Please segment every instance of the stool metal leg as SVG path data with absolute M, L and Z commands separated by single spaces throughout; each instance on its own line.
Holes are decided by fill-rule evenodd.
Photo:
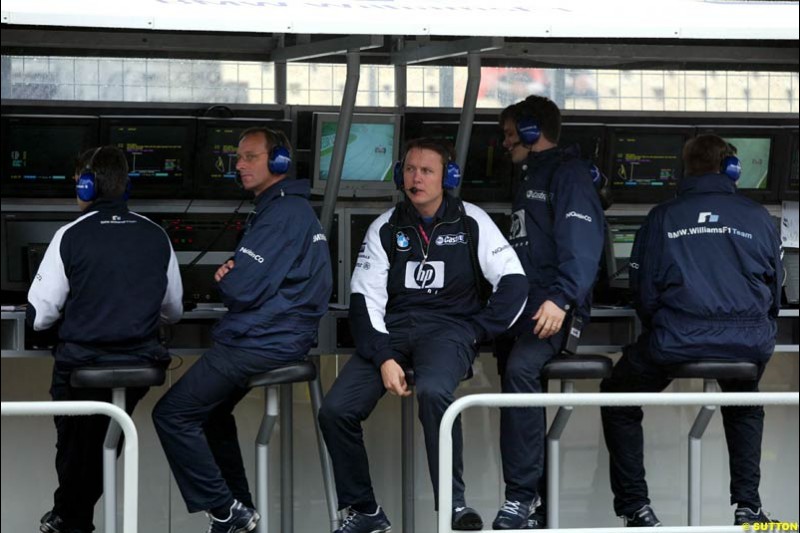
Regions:
M 547 434 L 547 496 L 546 500 L 548 528 L 555 529 L 559 528 L 560 488 L 560 439 L 574 408 L 570 406 L 560 406 Z M 574 393 L 574 382 L 570 380 L 561 380 L 561 393 Z
M 115 533 L 116 529 L 116 465 L 117 449 L 121 433 L 121 427 L 111 418 L 106 434 L 103 447 L 103 479 L 104 501 L 104 524 L 106 533 Z M 112 393 L 112 403 L 124 410 L 126 402 L 125 388 L 113 388 Z
M 402 533 L 414 533 L 415 513 L 414 488 L 415 481 L 414 468 L 414 394 L 401 398 L 401 438 L 402 484 L 401 492 L 402 496 Z
M 280 396 L 281 416 L 281 533 L 293 533 L 293 431 L 292 426 L 293 408 L 292 383 L 281 385 Z
M 266 387 L 264 398 L 265 404 L 264 413 L 256 441 L 256 506 L 261 518 L 257 525 L 256 533 L 267 533 L 269 522 L 269 478 L 268 453 L 270 440 L 279 412 L 278 387 Z
M 327 450 L 319 425 L 318 416 L 322 400 L 322 389 L 318 371 L 317 376 L 313 381 L 309 382 L 309 387 L 314 425 L 317 440 L 321 466 L 322 470 L 323 482 L 331 527 L 331 531 L 336 529 L 341 525 L 337 508 L 338 506 L 333 484 L 332 462 Z
M 689 503 L 688 518 L 689 526 L 699 526 L 701 522 L 702 450 L 701 439 L 716 409 L 716 406 L 703 406 L 700 410 L 689 433 L 688 444 L 689 466 L 688 493 Z M 712 392 L 716 391 L 715 381 L 706 379 L 704 383 L 704 392 Z

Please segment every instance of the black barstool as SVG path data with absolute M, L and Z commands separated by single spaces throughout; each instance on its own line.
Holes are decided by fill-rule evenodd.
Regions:
M 79 368 L 72 371 L 70 377 L 70 385 L 74 388 L 99 388 L 112 389 L 112 404 L 125 410 L 126 406 L 126 388 L 161 386 L 165 380 L 165 368 L 161 366 L 121 365 L 119 366 L 96 366 Z M 110 420 L 103 447 L 103 470 L 104 514 L 105 532 L 112 533 L 116 532 L 116 457 L 119 440 L 122 429 L 113 419 Z
M 549 361 L 543 368 L 541 372 L 541 378 L 545 383 L 553 378 L 561 381 L 561 393 L 574 393 L 574 381 L 580 379 L 602 379 L 611 375 L 613 366 L 609 357 L 598 355 L 578 355 L 574 356 L 558 355 Z M 560 449 L 560 439 L 573 410 L 573 406 L 560 406 L 547 433 L 547 511 L 548 528 L 559 528 L 559 517 L 560 497 L 559 493 L 560 477 L 559 459 Z
M 685 378 L 702 378 L 704 383 L 703 392 L 717 392 L 716 380 L 731 380 L 754 381 L 758 379 L 758 367 L 755 363 L 743 362 L 709 361 L 697 361 L 671 366 L 668 371 L 668 377 L 672 379 Z M 702 445 L 701 439 L 716 409 L 716 406 L 703 406 L 697 415 L 688 436 L 689 458 L 688 496 L 689 500 L 688 519 L 689 526 L 699 526 L 701 521 Z
M 267 533 L 269 521 L 269 501 L 268 452 L 271 435 L 279 414 L 279 386 L 308 381 L 314 424 L 317 438 L 329 516 L 332 530 L 337 528 L 339 523 L 335 493 L 332 482 L 332 465 L 319 428 L 318 415 L 322 399 L 322 390 L 316 366 L 312 361 L 302 361 L 251 377 L 248 382 L 248 387 L 265 387 L 264 396 L 265 400 L 264 413 L 256 440 L 256 507 L 261 516 L 256 529 L 257 533 Z M 293 529 L 293 517 L 292 484 L 289 475 L 283 475 L 281 486 L 282 513 L 281 518 L 281 532 L 290 533 Z M 282 460 L 290 473 L 293 465 L 291 448 L 281 450 Z M 283 432 L 291 432 L 291 421 L 289 416 L 285 418 Z

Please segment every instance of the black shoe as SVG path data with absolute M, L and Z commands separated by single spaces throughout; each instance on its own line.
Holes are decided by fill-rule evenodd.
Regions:
M 750 508 L 744 507 L 740 507 L 735 510 L 734 521 L 734 525 L 739 526 L 747 524 L 764 523 L 773 523 L 780 522 L 777 520 L 773 520 L 760 508 L 753 512 Z
M 527 524 L 527 529 L 547 529 L 547 520 L 546 509 L 544 505 L 539 501 L 535 511 L 528 517 Z
M 452 530 L 462 530 L 473 531 L 482 530 L 483 526 L 482 518 L 480 516 L 473 508 L 464 506 L 466 507 L 454 507 L 452 514 Z
M 374 514 L 370 514 L 360 513 L 350 508 L 348 514 L 340 528 L 336 529 L 334 533 L 387 533 L 391 531 L 391 525 L 380 505 Z
M 661 527 L 662 525 L 658 519 L 650 505 L 645 505 L 629 516 L 621 516 L 624 522 L 624 527 Z
M 239 501 L 234 500 L 234 503 L 231 505 L 228 517 L 224 519 L 219 519 L 207 512 L 210 521 L 207 533 L 246 533 L 255 529 L 260 517 L 255 510 L 245 506 Z
M 528 528 L 528 519 L 535 513 L 536 504 L 536 500 L 525 501 L 521 501 L 506 500 L 501 508 L 492 524 L 493 530 L 522 529 Z
M 43 515 L 40 521 L 39 531 L 43 533 L 60 533 L 65 532 L 64 522 L 61 517 L 57 515 L 51 510 Z

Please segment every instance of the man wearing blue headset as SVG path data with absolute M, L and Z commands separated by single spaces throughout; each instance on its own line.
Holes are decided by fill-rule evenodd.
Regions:
M 438 484 L 438 430 L 444 412 L 454 399 L 454 392 L 460 381 L 470 374 L 478 343 L 492 338 L 512 325 L 524 306 L 527 283 L 516 255 L 488 215 L 477 206 L 461 201 L 444 191 L 458 187 L 460 173 L 451 147 L 443 140 L 426 138 L 408 142 L 404 159 L 395 166 L 395 184 L 404 192 L 405 200 L 376 219 L 369 227 L 353 273 L 349 315 L 357 353 L 347 362 L 325 399 L 318 417 L 333 463 L 339 506 L 350 511 L 338 533 L 384 533 L 391 527 L 373 492 L 361 425 L 387 391 L 400 397 L 412 394 L 405 379 L 405 369 L 414 369 L 420 417 L 424 432 L 429 470 L 436 499 Z M 466 506 L 464 494 L 461 427 L 457 421 L 453 431 L 453 528 L 459 530 L 481 530 L 483 521 L 475 510 Z M 482 302 L 480 285 L 485 278 L 494 288 L 488 303 Z
M 741 170 L 734 148 L 719 136 L 706 134 L 690 139 L 683 148 L 684 177 L 678 185 L 678 197 L 653 208 L 636 235 L 630 261 L 630 277 L 636 311 L 645 329 L 635 344 L 626 347 L 611 376 L 601 383 L 602 392 L 658 392 L 669 386 L 668 365 L 697 360 L 749 361 L 758 364 L 758 378 L 754 381 L 718 380 L 722 391 L 757 392 L 758 382 L 774 349 L 783 272 L 778 231 L 766 208 L 736 192 L 735 182 Z M 601 412 L 606 443 L 610 453 L 610 474 L 616 512 L 629 527 L 649 527 L 661 525 L 651 506 L 644 475 L 641 407 L 602 407 Z M 762 406 L 732 406 L 720 408 L 729 452 L 731 504 L 737 505 L 734 515 L 735 526 L 770 521 L 761 509 L 759 491 L 761 444 L 764 414 Z
M 561 114 L 555 103 L 545 97 L 534 95 L 505 109 L 499 118 L 504 135 L 504 146 L 513 162 L 521 166 L 522 179 L 512 204 L 512 224 L 509 241 L 520 258 L 529 283 L 527 305 L 519 320 L 497 344 L 498 365 L 503 393 L 538 393 L 542 391 L 540 376 L 543 366 L 562 349 L 566 331 L 571 331 L 589 320 L 592 288 L 596 278 L 604 240 L 604 217 L 590 162 L 558 147 L 561 128 Z M 540 529 L 544 527 L 541 487 L 544 471 L 545 413 L 543 408 L 503 408 L 501 412 L 501 451 L 505 484 L 505 501 L 493 522 L 493 529 Z
M 126 202 L 130 185 L 125 154 L 116 147 L 106 146 L 90 150 L 81 155 L 75 173 L 77 202 L 83 214 L 58 230 L 49 245 L 28 293 L 27 322 L 36 331 L 58 326 L 59 341 L 55 349 L 51 393 L 54 401 L 78 400 L 111 401 L 110 389 L 72 388 L 70 381 L 71 372 L 78 367 L 109 364 L 166 366 L 170 358 L 157 336 L 159 323 L 176 323 L 182 315 L 182 286 L 177 260 L 168 236 L 162 228 L 145 217 L 129 210 Z M 56 416 L 55 421 L 57 432 L 56 467 L 59 485 L 54 494 L 54 508 L 41 519 L 40 531 L 44 533 L 88 533 L 94 530 L 93 521 L 94 507 L 103 492 L 102 448 L 109 421 L 106 416 Z M 131 413 L 148 388 L 133 387 L 126 390 L 126 411 Z
M 223 302 L 228 311 L 213 329 L 213 345 L 162 398 L 153 412 L 154 423 L 177 483 L 189 512 L 207 511 L 210 520 L 208 533 L 236 533 L 254 530 L 260 517 L 254 508 L 243 464 L 232 409 L 248 392 L 247 384 L 250 377 L 305 359 L 316 338 L 319 321 L 327 310 L 332 288 L 332 274 L 326 236 L 309 202 L 310 188 L 308 180 L 287 180 L 291 159 L 289 143 L 282 133 L 263 128 L 252 128 L 242 132 L 237 151 L 237 168 L 243 188 L 255 194 L 254 207 L 234 256 L 217 270 L 215 276 Z

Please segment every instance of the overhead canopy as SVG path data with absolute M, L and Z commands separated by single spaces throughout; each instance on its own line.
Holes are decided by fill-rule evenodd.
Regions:
M 364 35 L 496 36 L 525 38 L 775 40 L 798 40 L 798 2 L 707 0 L 360 0 L 334 1 L 296 0 L 270 1 L 227 0 L 2 0 L 2 23 L 20 25 L 180 31 Z

